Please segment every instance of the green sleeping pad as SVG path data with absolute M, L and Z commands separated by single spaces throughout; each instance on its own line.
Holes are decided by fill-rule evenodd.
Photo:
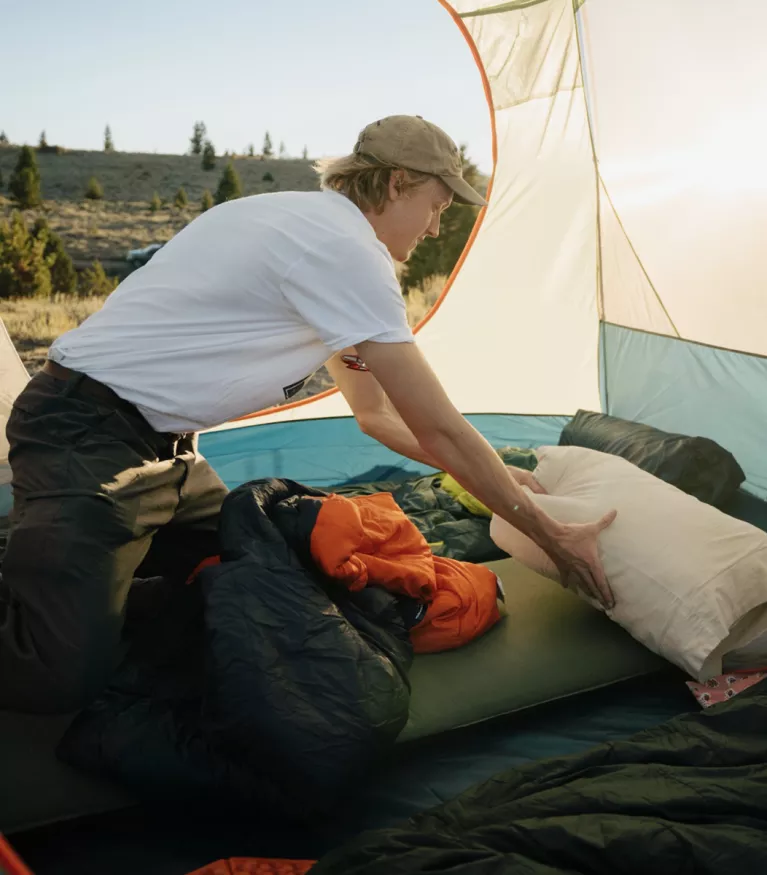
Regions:
M 663 669 L 671 665 L 634 640 L 626 631 L 577 596 L 510 559 L 486 563 L 500 577 L 506 594 L 505 617 L 483 637 L 458 650 L 417 656 L 411 671 L 412 689 L 410 719 L 399 740 L 406 741 L 461 727 Z

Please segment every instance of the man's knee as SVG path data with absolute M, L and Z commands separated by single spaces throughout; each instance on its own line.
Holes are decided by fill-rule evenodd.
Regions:
M 26 601 L 0 577 L 0 708 L 45 713 L 58 713 L 76 710 L 92 699 L 103 687 L 120 657 L 122 617 L 105 615 L 100 612 L 90 617 L 86 611 L 76 623 L 56 622 L 56 607 L 66 614 L 62 604 L 38 604 L 36 600 Z

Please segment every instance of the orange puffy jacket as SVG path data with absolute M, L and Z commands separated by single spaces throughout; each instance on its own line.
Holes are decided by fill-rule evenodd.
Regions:
M 389 492 L 348 498 L 333 494 L 320 499 L 321 505 L 311 536 L 311 554 L 319 569 L 327 576 L 355 591 L 369 584 L 379 585 L 393 592 L 414 598 L 427 606 L 425 617 L 409 631 L 415 653 L 437 652 L 458 647 L 483 634 L 501 618 L 498 603 L 498 582 L 495 574 L 486 567 L 433 555 L 424 537 L 396 503 Z M 216 561 L 215 557 L 202 562 L 195 572 Z

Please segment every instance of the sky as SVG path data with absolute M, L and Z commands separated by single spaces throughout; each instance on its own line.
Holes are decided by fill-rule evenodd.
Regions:
M 104 128 L 109 123 L 117 150 L 179 154 L 186 150 L 195 120 L 203 120 L 218 153 L 244 150 L 251 141 L 258 152 L 268 129 L 276 149 L 283 140 L 289 155 L 298 156 L 306 145 L 311 158 L 349 153 L 363 125 L 387 114 L 419 114 L 444 128 L 456 142 L 467 144 L 470 157 L 488 174 L 492 168 L 489 114 L 476 64 L 458 27 L 437 0 L 203 0 L 137 0 L 107 3 L 102 0 L 39 0 L 35 3 L 0 0 L 4 78 L 0 91 L 0 127 L 14 143 L 36 144 L 44 128 L 49 143 L 77 149 L 102 149 Z

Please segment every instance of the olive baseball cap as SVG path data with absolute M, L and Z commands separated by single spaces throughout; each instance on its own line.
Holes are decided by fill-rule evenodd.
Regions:
M 453 192 L 455 201 L 465 204 L 485 206 L 487 201 L 463 179 L 460 151 L 454 142 L 442 129 L 418 116 L 396 115 L 386 117 L 368 125 L 360 133 L 354 148 L 354 153 L 368 156 L 384 164 L 438 176 Z

